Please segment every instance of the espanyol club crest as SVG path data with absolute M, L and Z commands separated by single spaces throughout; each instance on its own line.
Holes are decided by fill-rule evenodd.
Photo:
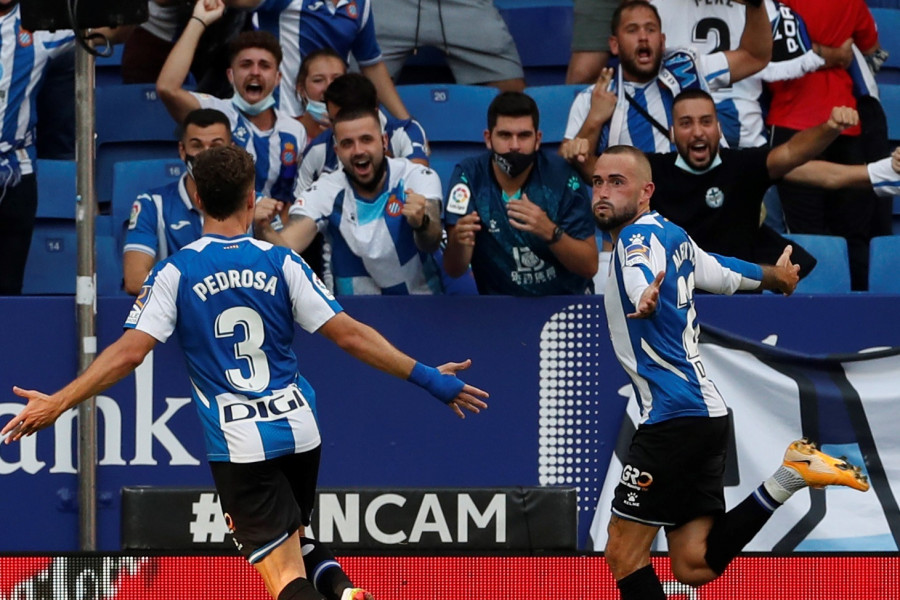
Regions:
M 716 187 L 712 187 L 707 190 L 705 197 L 706 204 L 711 208 L 720 208 L 724 201 L 724 193 L 720 188 Z
M 386 212 L 389 216 L 394 217 L 399 216 L 402 212 L 403 204 L 396 196 L 392 194 L 389 198 L 386 204 Z
M 287 165 L 295 164 L 297 161 L 297 155 L 294 144 L 289 142 L 284 145 L 281 157 L 282 164 Z
M 33 41 L 33 35 L 28 31 L 23 29 L 19 31 L 17 38 L 19 46 L 22 47 L 28 47 L 32 45 Z
M 350 17 L 355 19 L 358 18 L 358 7 L 355 1 L 348 4 L 346 9 L 347 13 Z

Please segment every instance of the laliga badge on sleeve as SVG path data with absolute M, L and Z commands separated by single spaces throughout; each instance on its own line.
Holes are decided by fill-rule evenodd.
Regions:
M 129 219 L 128 228 L 130 230 L 134 230 L 137 224 L 139 215 L 141 211 L 141 203 L 136 200 L 133 204 Z
M 457 183 L 451 190 L 448 196 L 447 212 L 460 215 L 466 215 L 471 195 L 469 187 L 463 183 Z

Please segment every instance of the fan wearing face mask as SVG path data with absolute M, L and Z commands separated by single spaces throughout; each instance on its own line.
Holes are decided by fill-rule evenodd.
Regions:
M 456 166 L 449 183 L 444 212 L 449 244 L 444 254 L 444 267 L 449 276 L 459 276 L 470 264 L 480 293 L 528 296 L 583 294 L 592 290 L 591 279 L 598 269 L 598 253 L 590 210 L 590 191 L 581 181 L 576 171 L 559 157 L 541 152 L 538 108 L 532 98 L 521 92 L 503 92 L 489 106 L 484 137 L 488 152 L 465 159 Z
M 226 114 L 230 120 L 233 142 L 243 148 L 254 158 L 256 170 L 255 188 L 257 195 L 292 201 L 300 157 L 309 137 L 301 123 L 275 108 L 275 92 L 281 80 L 279 68 L 282 58 L 281 48 L 276 38 L 269 33 L 258 31 L 243 32 L 229 44 L 229 67 L 225 72 L 235 92 L 229 100 L 188 91 L 182 87 L 186 78 L 200 38 L 207 27 L 222 16 L 225 6 L 223 0 L 199 0 L 186 27 L 167 58 L 157 81 L 157 92 L 174 119 L 179 122 L 192 110 L 199 108 L 214 108 Z
M 156 263 L 201 237 L 203 224 L 202 214 L 193 199 L 196 187 L 192 171 L 193 162 L 199 153 L 209 148 L 231 144 L 230 122 L 225 114 L 215 109 L 198 109 L 190 112 L 179 127 L 178 153 L 186 166 L 185 173 L 176 181 L 141 194 L 134 201 L 126 233 L 123 258 L 124 289 L 130 294 L 137 295 L 150 271 Z
M 296 118 L 306 129 L 308 139 L 312 140 L 322 133 L 330 129 L 331 123 L 325 100 L 325 91 L 333 81 L 347 72 L 347 65 L 337 52 L 330 48 L 326 47 L 311 52 L 301 64 L 296 85 L 296 91 L 303 113 Z

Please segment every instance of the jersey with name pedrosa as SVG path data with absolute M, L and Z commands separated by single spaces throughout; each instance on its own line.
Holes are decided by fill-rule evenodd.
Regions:
M 298 176 L 300 158 L 308 142 L 306 130 L 300 122 L 277 109 L 275 111 L 276 118 L 274 127 L 267 131 L 260 130 L 229 100 L 192 92 L 203 108 L 212 108 L 220 111 L 227 115 L 231 124 L 232 136 L 234 143 L 247 151 L 254 159 L 256 170 L 255 189 L 258 196 L 269 197 L 286 202 L 293 202 L 293 192 Z
M 322 176 L 311 188 L 300 195 L 290 209 L 291 216 L 303 216 L 313 219 L 331 246 L 331 269 L 335 293 L 344 295 L 377 294 L 391 295 L 432 294 L 440 291 L 439 273 L 432 266 L 430 255 L 419 250 L 415 243 L 414 232 L 402 212 L 407 189 L 441 203 L 441 186 L 439 177 L 433 170 L 405 159 L 387 158 L 386 184 L 377 198 L 371 200 L 358 197 L 344 171 L 336 171 Z
M 715 293 L 731 294 L 738 290 L 758 289 L 762 278 L 762 269 L 758 265 L 707 253 L 697 246 L 684 230 L 652 211 L 642 216 L 634 223 L 623 228 L 616 245 L 604 300 L 613 346 L 619 361 L 630 377 L 641 411 L 641 423 L 656 423 L 679 417 L 713 417 L 728 414 L 725 402 L 706 372 L 699 353 L 699 329 L 693 296 L 695 288 Z M 635 312 L 643 292 L 661 271 L 666 272 L 660 288 L 656 312 L 648 318 L 630 319 L 625 315 Z
M 292 349 L 295 321 L 308 332 L 314 332 L 342 309 L 309 267 L 295 252 L 244 236 L 230 238 L 207 234 L 153 268 L 134 305 L 124 327 L 138 329 L 165 343 L 174 331 L 185 354 L 192 387 L 192 396 L 204 429 L 209 460 L 247 463 L 308 451 L 321 443 L 312 408 L 315 392 L 297 370 L 297 359 Z

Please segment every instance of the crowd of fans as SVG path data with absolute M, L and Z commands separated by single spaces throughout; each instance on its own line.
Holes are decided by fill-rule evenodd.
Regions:
M 874 89 L 873 73 L 886 59 L 865 0 L 799 0 L 699 3 L 687 0 L 576 0 L 572 59 L 565 82 L 589 84 L 570 106 L 555 107 L 569 116 L 565 139 L 556 154 L 541 148 L 541 114 L 525 90 L 525 77 L 515 44 L 499 12 L 489 0 L 449 0 L 421 3 L 381 0 L 150 0 L 149 22 L 109 34 L 125 43 L 122 73 L 124 83 L 153 82 L 179 130 L 178 152 L 188 167 L 180 182 L 142 194 L 135 201 L 124 244 L 124 290 L 135 295 L 151 266 L 199 236 L 202 218 L 193 201 L 192 161 L 207 147 L 233 143 L 246 149 L 256 160 L 257 212 L 253 235 L 299 252 L 337 294 L 488 294 L 539 295 L 601 293 L 610 255 L 591 213 L 593 163 L 608 145 L 630 144 L 649 154 L 659 188 L 651 207 L 686 229 L 704 247 L 756 262 L 774 261 L 788 241 L 764 220 L 777 184 L 789 232 L 841 235 L 849 242 L 854 290 L 866 289 L 869 239 L 891 233 L 890 197 L 897 183 Z M 71 33 L 27 32 L 20 27 L 18 0 L 0 0 L 0 42 L 16 45 L 15 57 L 2 67 L 14 74 L 4 95 L 0 211 L 0 295 L 20 294 L 38 195 L 34 178 L 36 114 L 33 108 L 44 72 L 75 46 Z M 500 90 L 486 114 L 471 114 L 472 121 L 486 122 L 484 151 L 460 162 L 446 182 L 429 165 L 428 133 L 406 109 L 394 83 L 407 56 L 427 44 L 443 51 L 458 83 L 492 85 Z M 815 267 L 816 258 L 794 244 L 802 277 Z M 55 77 L 73 77 L 71 67 Z

